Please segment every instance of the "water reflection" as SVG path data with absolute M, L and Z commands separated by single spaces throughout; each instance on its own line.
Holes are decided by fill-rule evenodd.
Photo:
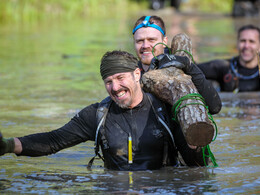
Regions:
M 211 169 L 205 168 L 182 168 L 178 169 L 174 168 L 166 168 L 158 171 L 139 171 L 135 172 L 109 171 L 102 169 L 96 169 L 79 174 L 74 174 L 63 172 L 58 173 L 45 171 L 40 173 L 34 172 L 27 175 L 18 173 L 12 176 L 15 178 L 12 182 L 7 180 L 1 182 L 1 190 L 7 189 L 5 190 L 16 192 L 23 192 L 27 191 L 39 193 L 43 191 L 38 189 L 44 189 L 45 192 L 49 193 L 53 192 L 65 193 L 69 191 L 71 192 L 76 190 L 79 193 L 113 193 L 117 194 L 132 193 L 140 194 L 147 193 L 185 193 L 196 194 L 197 192 L 208 191 L 214 192 L 218 190 L 215 185 L 214 182 L 215 175 Z

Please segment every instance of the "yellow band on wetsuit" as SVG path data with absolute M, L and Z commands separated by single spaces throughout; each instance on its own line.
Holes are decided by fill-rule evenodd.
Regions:
M 133 163 L 132 158 L 132 138 L 130 135 L 128 138 L 128 160 L 129 164 L 132 164 Z

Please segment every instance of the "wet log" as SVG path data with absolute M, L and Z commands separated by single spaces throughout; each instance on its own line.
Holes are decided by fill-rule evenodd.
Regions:
M 196 88 L 191 79 L 191 76 L 187 75 L 181 70 L 174 67 L 169 67 L 161 69 L 154 70 L 150 70 L 143 75 L 142 80 L 143 88 L 146 92 L 150 92 L 163 101 L 173 106 L 179 99 L 190 94 L 194 93 L 198 93 Z M 196 99 L 188 99 L 181 101 L 177 115 L 177 119 L 181 127 L 186 140 L 188 144 L 201 147 L 205 146 L 211 142 L 213 138 L 214 134 L 214 127 L 211 121 L 209 120 L 207 110 L 202 104 L 204 103 L 200 100 Z M 188 50 L 191 54 L 191 42 L 187 35 L 183 34 L 177 34 L 173 39 L 172 47 L 175 51 L 181 49 Z M 183 53 L 179 53 L 179 55 L 187 55 L 184 51 Z

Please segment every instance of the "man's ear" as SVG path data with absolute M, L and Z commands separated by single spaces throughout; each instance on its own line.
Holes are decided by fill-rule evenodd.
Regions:
M 134 72 L 134 77 L 136 82 L 139 82 L 141 77 L 141 70 L 138 68 L 136 68 Z
M 166 35 L 163 39 L 163 42 L 166 46 L 168 42 L 168 37 Z M 164 45 L 164 47 L 165 47 L 165 46 Z

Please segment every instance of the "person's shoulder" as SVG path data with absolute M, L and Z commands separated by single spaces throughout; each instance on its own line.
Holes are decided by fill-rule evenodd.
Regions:
M 100 103 L 101 102 L 97 102 L 92 104 L 91 104 L 83 108 L 81 111 L 86 111 L 92 109 L 97 109 Z
M 158 98 L 154 95 L 153 94 L 148 92 L 144 92 L 143 95 L 144 93 L 144 98 L 148 98 L 152 100 L 160 101 L 159 98 Z
M 93 116 L 97 115 L 95 114 L 99 106 L 99 103 L 94 103 L 92 104 L 87 106 L 80 110 L 78 110 L 78 113 L 77 111 L 74 117 L 79 118 L 89 118 L 92 114 Z
M 144 97 L 148 97 L 146 98 L 149 99 L 151 102 L 153 106 L 159 107 L 163 106 L 164 108 L 166 105 L 166 103 L 156 96 L 151 93 L 149 93 L 145 92 L 144 95 L 145 93 Z
M 200 67 L 207 66 L 216 67 L 214 66 L 221 67 L 229 67 L 230 65 L 230 63 L 232 59 L 216 59 L 208 61 L 201 63 L 196 64 Z
M 97 110 L 101 107 L 106 107 L 112 100 L 110 96 L 107 97 L 102 100 L 102 101 L 91 104 L 85 107 L 76 114 L 79 115 L 84 116 L 89 115 L 87 116 L 94 114 L 92 115 L 96 114 Z
M 82 109 L 82 111 L 83 111 L 94 110 L 92 109 L 96 110 L 100 107 L 105 105 L 111 102 L 112 100 L 110 96 L 109 96 L 105 98 L 99 102 L 94 103 L 89 105 Z
M 108 104 L 112 102 L 112 98 L 109 96 L 108 96 L 102 100 L 99 104 L 99 106 L 103 104 Z
M 213 63 L 220 64 L 229 65 L 230 61 L 230 59 L 217 59 L 210 61 Z

